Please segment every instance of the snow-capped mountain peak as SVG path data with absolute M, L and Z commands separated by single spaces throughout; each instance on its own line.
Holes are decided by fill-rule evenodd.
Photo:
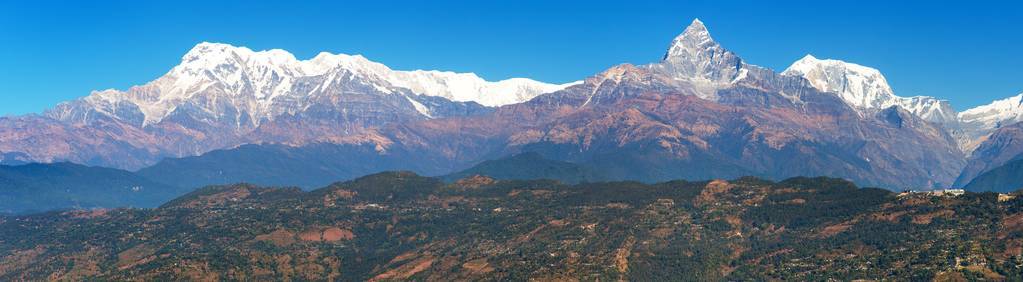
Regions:
M 482 105 L 494 107 L 527 101 L 540 94 L 554 92 L 579 83 L 579 81 L 562 84 L 547 84 L 524 78 L 512 78 L 494 82 L 488 81 L 472 73 L 458 73 L 447 71 L 436 71 L 417 70 L 413 71 L 396 71 L 388 74 L 385 79 L 394 86 L 409 89 L 415 93 L 421 93 L 426 95 L 442 97 L 453 101 L 464 102 L 476 102 Z
M 956 119 L 956 114 L 948 101 L 926 96 L 902 97 L 895 95 L 887 80 L 879 70 L 861 65 L 833 59 L 819 59 L 809 54 L 794 63 L 782 73 L 783 75 L 798 76 L 805 78 L 813 87 L 823 92 L 835 94 L 852 107 L 862 112 L 878 111 L 893 106 L 898 106 L 926 120 L 944 124 L 954 123 Z
M 693 85 L 702 88 L 712 89 L 722 85 L 730 84 L 742 79 L 749 71 L 746 64 L 734 53 L 724 48 L 713 39 L 703 22 L 695 18 L 692 23 L 680 34 L 674 39 L 663 57 L 661 62 L 652 66 L 677 79 L 688 81 Z M 701 96 L 706 99 L 715 99 L 714 93 L 702 93 Z
M 323 52 L 310 59 L 300 60 L 287 51 L 276 49 L 261 51 L 219 43 L 204 42 L 195 46 L 183 56 L 180 63 L 163 76 L 145 85 L 131 88 L 127 91 L 108 90 L 94 93 L 88 97 L 59 105 L 45 114 L 61 120 L 85 122 L 99 114 L 124 120 L 131 119 L 133 124 L 144 125 L 160 122 L 184 105 L 189 111 L 202 114 L 203 120 L 232 119 L 239 123 L 242 118 L 258 124 L 263 120 L 272 120 L 277 115 L 285 113 L 293 114 L 311 106 L 323 95 L 346 95 L 345 91 L 329 87 L 337 85 L 339 79 L 352 80 L 370 90 L 347 90 L 352 91 L 374 91 L 381 94 L 423 95 L 440 97 L 459 102 L 476 102 L 485 106 L 498 106 L 526 101 L 538 95 L 563 89 L 578 82 L 563 84 L 550 84 L 523 78 L 513 78 L 495 82 L 487 81 L 472 73 L 461 73 L 434 71 L 397 71 L 359 55 L 335 54 Z M 430 113 L 415 98 L 408 99 L 422 115 L 429 117 Z
M 980 106 L 964 111 L 959 114 L 959 118 L 966 124 L 973 124 L 985 128 L 996 128 L 1013 123 L 1023 121 L 1023 93 L 1014 96 L 994 101 L 989 104 Z
M 286 51 L 278 49 L 274 49 L 257 52 L 245 47 L 238 47 L 226 44 L 218 43 L 203 42 L 198 44 L 183 56 L 181 63 L 178 67 L 185 68 L 207 68 L 211 69 L 224 64 L 244 63 L 250 61 L 257 63 L 281 66 L 288 66 L 293 65 L 299 61 L 290 53 Z
M 878 70 L 856 64 L 831 59 L 821 60 L 809 54 L 794 63 L 782 73 L 788 75 L 797 75 L 806 78 L 812 86 L 822 91 L 835 93 L 852 106 L 864 109 L 876 109 L 885 108 L 892 105 L 896 97 L 884 76 Z
M 709 32 L 703 22 L 698 19 L 694 19 L 692 23 L 678 36 L 672 41 L 671 45 L 662 60 L 668 60 L 674 58 L 691 58 L 706 50 L 716 47 L 720 47 L 711 37 Z
M 292 54 L 280 49 L 274 49 L 266 51 L 254 52 L 247 48 L 215 43 L 200 43 L 184 57 L 182 66 L 189 64 L 191 60 L 195 60 L 194 53 L 202 54 L 206 62 L 201 65 L 207 69 L 214 69 L 218 66 L 207 61 L 219 62 L 228 61 L 234 57 L 252 65 L 271 66 L 272 70 L 282 73 L 300 76 L 310 76 L 321 75 L 338 68 L 346 70 L 385 82 L 392 87 L 406 88 L 417 94 L 442 97 L 450 100 L 465 102 L 472 101 L 487 106 L 498 106 L 526 101 L 540 94 L 556 91 L 581 82 L 574 82 L 563 84 L 548 84 L 525 78 L 511 78 L 494 82 L 488 81 L 473 73 L 457 73 L 449 71 L 420 70 L 408 71 L 395 71 L 383 64 L 371 61 L 360 55 L 334 54 L 323 52 L 311 59 L 302 61 L 296 59 Z
M 971 152 L 979 146 L 981 142 L 984 142 L 991 133 L 1005 126 L 1011 125 L 1019 122 L 1023 122 L 1023 93 L 1003 99 L 994 101 L 988 105 L 983 105 L 960 112 L 957 117 L 959 121 L 961 139 L 964 140 L 963 145 L 964 151 Z

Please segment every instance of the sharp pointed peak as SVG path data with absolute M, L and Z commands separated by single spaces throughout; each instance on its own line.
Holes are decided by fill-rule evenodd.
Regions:
M 741 58 L 724 48 L 713 39 L 702 21 L 695 19 L 682 33 L 675 37 L 659 64 L 675 76 L 680 78 L 687 77 L 704 79 L 724 83 L 732 82 L 742 78 L 745 74 L 745 65 Z
M 809 71 L 811 69 L 819 67 L 823 63 L 828 60 L 821 60 L 809 53 L 801 58 L 795 61 L 787 68 L 781 73 L 783 74 L 804 73 Z
M 690 23 L 689 28 L 700 28 L 704 29 L 706 28 L 704 23 L 698 18 L 694 18 L 692 22 Z
M 694 19 L 690 25 L 680 34 L 674 38 L 668 50 L 662 60 L 679 56 L 684 52 L 691 52 L 708 48 L 712 48 L 718 44 L 711 37 L 709 32 L 703 22 L 698 19 Z
M 798 60 L 799 61 L 818 61 L 821 60 L 811 54 L 807 53 L 805 56 Z
M 696 17 L 686 28 L 680 36 L 681 37 L 709 37 L 709 33 L 704 23 Z

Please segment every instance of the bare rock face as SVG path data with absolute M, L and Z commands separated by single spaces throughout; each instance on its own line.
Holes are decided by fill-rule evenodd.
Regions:
M 961 187 L 966 185 L 980 175 L 984 173 L 999 167 L 1011 161 L 1023 158 L 1023 123 L 1018 123 L 1000 128 L 987 137 L 985 141 L 980 144 L 970 157 L 961 173 L 956 180 L 955 187 Z
M 1015 192 L 1023 188 L 1023 178 L 1019 177 L 1023 174 L 1023 159 L 1017 158 L 995 168 L 986 171 L 969 181 L 966 185 L 962 186 L 965 190 L 976 192 L 989 191 L 1003 193 Z
M 153 132 L 149 132 L 114 119 L 101 119 L 94 121 L 90 126 L 69 124 L 41 116 L 0 117 L 0 151 L 5 152 L 4 162 L 51 162 L 68 161 L 83 164 L 119 164 L 123 167 L 140 167 L 157 161 L 166 155 L 162 152 L 165 148 L 164 137 Z M 188 147 L 184 143 L 175 146 Z

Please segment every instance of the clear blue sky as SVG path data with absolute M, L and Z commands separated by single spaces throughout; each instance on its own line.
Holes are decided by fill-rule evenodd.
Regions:
M 61 101 L 87 95 L 91 90 L 112 88 L 123 89 L 155 79 L 177 64 L 183 54 L 200 41 L 231 43 L 258 50 L 274 48 L 289 50 L 302 60 L 323 51 L 363 55 L 397 69 L 433 69 L 474 72 L 491 81 L 511 77 L 527 77 L 550 82 L 565 82 L 581 79 L 618 63 L 647 63 L 659 60 L 671 39 L 696 17 L 705 22 L 715 39 L 751 63 L 780 70 L 809 52 L 820 58 L 835 58 L 879 68 L 901 96 L 928 95 L 951 100 L 959 110 L 1023 92 L 1023 9 L 1018 1 L 939 3 L 943 1 L 795 1 L 675 1 L 653 2 L 627 1 L 344 1 L 337 3 L 294 1 L 263 3 L 256 1 L 5 1 L 0 6 L 0 115 L 39 112 Z

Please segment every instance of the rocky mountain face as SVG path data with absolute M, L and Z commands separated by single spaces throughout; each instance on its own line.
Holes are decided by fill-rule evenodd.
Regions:
M 1023 93 L 1015 96 L 1000 100 L 995 101 L 989 104 L 980 106 L 961 112 L 959 116 L 962 126 L 963 135 L 972 140 L 971 144 L 972 148 L 976 148 L 989 139 L 989 135 L 1001 128 L 1013 125 L 1023 121 Z
M 161 150 L 164 146 L 158 147 L 157 145 L 167 144 L 171 141 L 180 141 L 177 147 L 188 147 L 194 140 L 185 138 L 180 134 L 163 136 L 157 135 L 161 130 L 146 131 L 121 121 L 108 118 L 98 119 L 89 125 L 80 125 L 66 123 L 43 116 L 28 115 L 16 117 L 0 117 L 0 151 L 1 163 L 55 162 L 63 160 L 81 164 L 108 165 L 119 164 L 124 167 L 141 167 L 162 157 Z
M 882 189 L 858 188 L 847 181 L 824 178 L 797 178 L 776 182 L 749 178 L 695 182 L 675 181 L 648 185 L 634 182 L 593 183 L 566 185 L 548 181 L 503 181 L 476 175 L 451 184 L 405 172 L 392 172 L 368 176 L 306 192 L 291 188 L 266 188 L 249 185 L 208 186 L 154 209 L 124 209 L 58 212 L 0 218 L 0 280 L 207 280 L 474 281 L 486 280 L 519 281 L 572 279 L 662 281 L 683 278 L 717 281 L 760 281 L 783 280 L 810 281 L 853 280 L 946 281 L 1015 281 L 1023 279 L 1020 257 L 1023 253 L 1023 194 L 1015 193 L 1003 195 L 967 193 L 961 196 L 937 196 L 922 193 L 897 195 Z
M 969 182 L 962 186 L 965 190 L 972 191 L 990 191 L 1004 193 L 1023 189 L 1023 161 L 1020 155 L 1015 158 L 997 167 L 987 170 L 968 181 Z
M 989 189 L 1002 190 L 1007 189 L 999 185 L 989 187 L 980 183 L 1002 183 L 991 179 L 994 175 L 1019 178 L 1018 174 L 1009 173 L 1012 169 L 1004 168 L 982 180 L 974 178 L 1000 167 L 1011 161 L 1021 158 L 1023 151 L 1023 122 L 1023 94 L 1015 96 L 965 111 L 959 114 L 961 136 L 967 137 L 970 142 L 967 146 L 972 149 L 968 157 L 966 165 L 954 185 L 961 187 L 977 180 L 974 184 L 969 185 L 969 189 Z
M 986 172 L 1001 166 L 1009 162 L 1023 157 L 1023 123 L 1017 123 L 1002 127 L 991 134 L 977 148 L 969 158 L 967 163 L 961 174 L 957 179 L 955 184 L 957 188 L 969 183 L 976 177 Z
M 868 115 L 893 106 L 897 106 L 928 121 L 944 125 L 955 125 L 957 121 L 957 114 L 948 101 L 925 96 L 901 97 L 896 95 L 881 72 L 875 69 L 838 60 L 829 59 L 823 60 L 808 55 L 793 64 L 782 73 L 786 75 L 793 75 L 805 77 L 812 86 L 821 91 L 835 94 L 857 110 Z
M 153 82 L 124 91 L 110 90 L 99 91 L 80 99 L 60 104 L 42 115 L 0 118 L 0 152 L 5 152 L 4 159 L 45 162 L 65 160 L 79 163 L 135 169 L 150 165 L 163 158 L 199 155 L 211 150 L 253 143 L 305 144 L 315 142 L 331 142 L 372 126 L 418 120 L 484 114 L 492 110 L 488 107 L 518 102 L 571 85 L 554 85 L 518 78 L 495 82 L 487 82 L 475 75 L 433 71 L 395 71 L 359 56 L 321 54 L 312 59 L 301 61 L 283 50 L 255 51 L 223 44 L 201 43 L 187 53 L 179 65 Z

